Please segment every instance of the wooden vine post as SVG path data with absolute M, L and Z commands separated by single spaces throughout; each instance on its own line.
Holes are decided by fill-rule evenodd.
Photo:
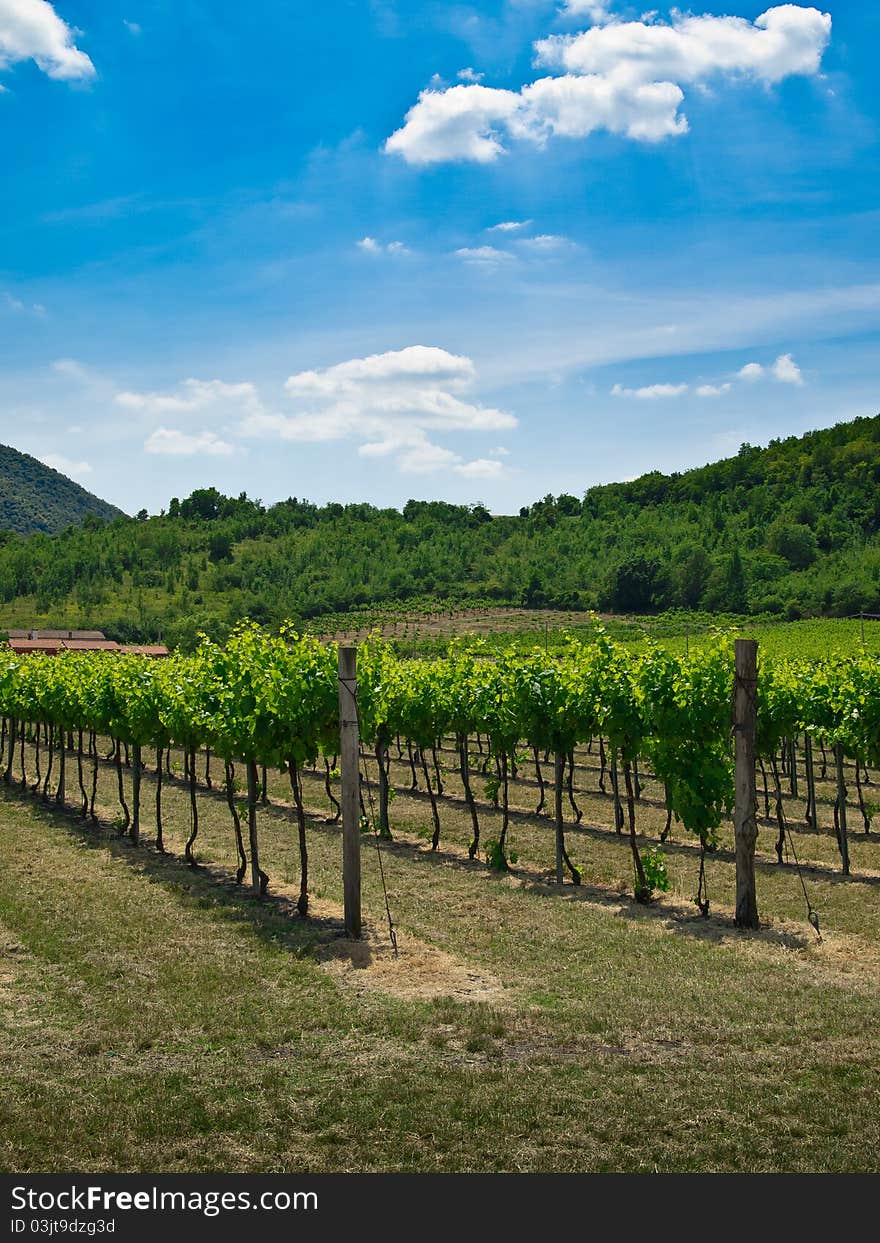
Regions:
M 257 821 L 257 808 L 259 781 L 256 761 L 250 758 L 247 762 L 247 781 L 248 797 L 247 802 L 249 837 L 251 856 L 252 887 L 255 894 L 259 895 L 261 891 L 261 874 L 259 862 L 259 855 Z
M 356 940 L 361 934 L 361 893 L 359 735 L 357 710 L 356 647 L 339 647 L 338 678 L 339 710 L 341 739 L 340 746 L 341 797 L 343 834 L 343 873 L 345 929 L 348 935 Z
M 562 752 L 556 752 L 554 759 L 555 791 L 555 801 L 554 805 L 555 815 L 556 869 L 556 884 L 563 885 L 564 828 L 563 815 L 563 785 L 566 757 Z
M 842 860 L 843 874 L 850 875 L 850 868 L 848 846 L 846 800 L 846 791 L 843 746 L 838 742 L 834 748 L 837 782 L 838 841 Z M 856 772 L 858 773 L 859 756 L 856 756 Z
M 756 743 L 757 705 L 757 640 L 737 639 L 735 645 L 734 718 L 735 758 L 735 814 L 736 902 L 735 923 L 737 927 L 755 929 L 759 927 L 755 879 L 755 848 L 757 837 Z

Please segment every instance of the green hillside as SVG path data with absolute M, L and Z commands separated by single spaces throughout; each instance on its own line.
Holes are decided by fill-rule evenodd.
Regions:
M 22 535 L 38 532 L 55 533 L 73 525 L 81 524 L 88 514 L 101 519 L 111 519 L 122 511 L 95 496 L 62 474 L 36 459 L 9 446 L 0 445 L 0 533 L 11 532 Z
M 0 626 L 25 622 L 98 626 L 119 639 L 163 639 L 189 645 L 201 629 L 220 636 L 243 615 L 273 626 L 286 617 L 302 620 L 370 604 L 409 603 L 424 597 L 447 603 L 489 602 L 539 608 L 648 612 L 674 608 L 798 617 L 880 612 L 880 415 L 757 448 L 743 444 L 737 456 L 680 474 L 651 473 L 633 482 L 592 488 L 582 496 L 549 496 L 513 516 L 493 516 L 484 508 L 411 501 L 400 511 L 361 504 L 316 506 L 294 497 L 267 508 L 245 496 L 226 498 L 213 489 L 201 489 L 158 516 L 115 517 L 105 526 L 72 527 L 59 534 L 10 539 L 0 551 Z

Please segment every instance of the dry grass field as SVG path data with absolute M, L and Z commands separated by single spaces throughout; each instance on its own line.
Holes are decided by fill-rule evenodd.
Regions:
M 761 931 L 741 934 L 732 927 L 733 865 L 729 827 L 707 865 L 711 915 L 704 919 L 693 904 L 700 852 L 676 825 L 665 848 L 673 888 L 646 907 L 633 903 L 629 847 L 614 831 L 611 800 L 597 791 L 595 757 L 581 752 L 574 786 L 583 821 L 568 828 L 568 848 L 585 875 L 581 887 L 552 884 L 553 829 L 545 814 L 535 815 L 537 780 L 525 757 L 514 789 L 511 837 L 518 861 L 507 875 L 467 858 L 470 823 L 453 770 L 445 771 L 440 848 L 431 852 L 428 795 L 409 790 L 410 767 L 395 757 L 391 844 L 363 836 L 365 939 L 347 942 L 341 924 L 340 828 L 329 821 L 323 778 L 306 777 L 312 903 L 309 919 L 297 917 L 298 851 L 287 776 L 269 773 L 269 803 L 259 809 L 262 862 L 272 881 L 263 901 L 235 882 L 232 822 L 222 792 L 200 789 L 196 870 L 181 858 L 191 822 L 181 776 L 165 782 L 166 856 L 149 844 L 154 775 L 143 775 L 144 839 L 137 849 L 119 834 L 114 768 L 101 765 L 97 823 L 5 785 L 0 796 L 0 1159 L 5 1170 L 176 1171 L 592 1171 L 877 1170 L 880 1139 L 880 844 L 850 809 L 852 877 L 844 880 L 830 823 L 830 786 L 819 784 L 821 832 L 804 831 L 802 799 L 786 802 L 810 899 L 821 915 L 822 943 L 806 921 L 803 890 L 791 857 L 776 863 L 774 824 L 761 824 L 758 870 Z M 637 815 L 644 842 L 654 841 L 666 818 L 656 787 L 647 779 Z M 378 863 L 380 849 L 400 952 L 391 954 Z M 482 837 L 497 836 L 498 812 L 482 801 Z M 74 803 L 75 772 L 68 765 L 68 799 Z

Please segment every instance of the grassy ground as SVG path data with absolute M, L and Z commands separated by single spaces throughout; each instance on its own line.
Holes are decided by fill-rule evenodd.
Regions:
M 497 875 L 465 857 L 470 825 L 455 799 L 444 801 L 441 849 L 428 849 L 429 809 L 425 793 L 399 793 L 392 806 L 396 842 L 381 848 L 391 907 L 400 932 L 401 958 L 390 957 L 375 847 L 364 841 L 364 902 L 369 936 L 360 947 L 341 938 L 340 829 L 327 822 L 322 782 L 306 778 L 314 913 L 305 921 L 292 912 L 300 868 L 285 776 L 270 775 L 271 803 L 259 812 L 263 862 L 272 879 L 269 900 L 257 901 L 229 880 L 235 856 L 228 810 L 219 793 L 200 792 L 199 870 L 180 859 L 189 827 L 185 790 L 174 780 L 166 792 L 168 857 L 119 838 L 113 770 L 101 769 L 98 827 L 12 788 L 0 787 L 0 1162 L 6 1170 L 294 1171 L 379 1170 L 877 1170 L 880 1137 L 878 1054 L 880 1050 L 880 850 L 873 835 L 852 834 L 853 879 L 842 881 L 827 801 L 820 805 L 823 832 L 794 834 L 825 938 L 821 946 L 805 922 L 802 890 L 792 863 L 775 864 L 772 827 L 762 826 L 758 878 L 763 930 L 744 936 L 730 926 L 733 873 L 728 829 L 708 865 L 712 915 L 704 921 L 692 905 L 699 857 L 680 831 L 667 846 L 673 890 L 648 908 L 631 902 L 628 849 L 612 830 L 611 802 L 597 791 L 592 756 L 581 755 L 576 784 L 584 823 L 569 831 L 569 847 L 586 874 L 581 889 L 551 885 L 552 826 L 532 813 L 537 786 L 518 783 L 512 836 L 520 859 L 511 875 Z M 649 780 L 638 818 L 648 838 L 660 830 L 663 814 Z M 483 807 L 483 836 L 497 835 L 497 813 Z M 149 774 L 142 790 L 146 809 L 155 789 Z M 791 820 L 802 818 L 802 802 L 788 801 Z M 395 776 L 405 788 L 409 769 L 395 763 Z

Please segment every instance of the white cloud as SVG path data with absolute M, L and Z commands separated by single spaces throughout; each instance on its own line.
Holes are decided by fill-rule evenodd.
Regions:
M 39 303 L 28 304 L 6 291 L 2 294 L 2 297 L 7 309 L 17 314 L 33 314 L 41 317 L 46 314 L 46 310 L 45 306 Z
M 473 83 L 480 83 L 485 75 L 477 72 L 471 67 L 467 67 L 457 72 L 458 79 L 464 82 Z
M 321 370 L 304 371 L 290 377 L 284 387 L 295 408 L 290 415 L 260 410 L 248 413 L 239 426 L 243 434 L 257 438 L 276 437 L 285 441 L 318 443 L 348 440 L 359 442 L 358 455 L 369 459 L 393 457 L 401 471 L 421 473 L 466 465 L 459 453 L 433 443 L 428 433 L 437 432 L 444 434 L 497 431 L 516 427 L 516 418 L 507 412 L 468 401 L 464 395 L 477 376 L 472 360 L 435 347 L 411 346 L 404 349 L 350 360 Z
M 800 369 L 793 359 L 791 354 L 784 354 L 778 356 L 772 364 L 766 367 L 756 362 L 751 362 L 742 367 L 738 373 L 739 378 L 753 383 L 769 375 L 780 382 L 803 386 L 804 380 Z
M 747 383 L 753 383 L 771 376 L 779 382 L 800 385 L 804 383 L 800 369 L 789 353 L 777 357 L 774 363 L 767 367 L 757 362 L 751 362 L 743 366 L 737 373 L 736 378 Z M 616 383 L 611 390 L 612 396 L 646 399 L 677 397 L 689 391 L 689 384 L 656 384 L 639 388 L 628 388 Z M 716 383 L 702 383 L 694 389 L 696 397 L 704 399 L 719 398 L 732 390 L 732 381 L 727 380 Z
M 813 8 L 784 4 L 767 10 L 753 22 L 737 17 L 692 16 L 673 10 L 671 23 L 655 22 L 649 13 L 639 22 L 610 22 L 573 35 L 554 35 L 535 44 L 537 64 L 561 71 L 559 76 L 543 77 L 514 91 L 472 83 L 423 91 L 404 119 L 404 124 L 388 138 L 383 149 L 417 166 L 449 161 L 493 162 L 505 151 L 508 140 L 545 144 L 553 136 L 581 139 L 601 129 L 649 144 L 688 132 L 687 118 L 678 111 L 684 99 L 683 85 L 703 85 L 713 77 L 750 78 L 769 85 L 795 74 L 816 75 L 831 34 L 831 16 Z M 583 5 L 579 12 L 604 10 L 605 6 Z
M 455 466 L 454 470 L 465 477 L 491 479 L 498 478 L 503 472 L 503 465 L 499 460 L 483 459 L 476 459 Z
M 545 252 L 570 248 L 576 245 L 570 239 L 562 235 L 546 234 L 542 234 L 529 238 L 521 239 L 519 243 L 522 247 Z
M 357 455 L 368 458 L 379 458 L 396 454 L 397 467 L 404 473 L 415 474 L 431 474 L 440 471 L 451 470 L 466 477 L 492 479 L 498 478 L 504 472 L 503 463 L 488 459 L 475 459 L 467 462 L 456 452 L 435 444 L 425 437 L 420 437 L 409 443 L 394 440 L 376 443 L 369 443 L 359 447 Z
M 507 450 L 492 450 L 486 459 L 467 460 L 457 449 L 434 443 L 433 432 L 449 437 L 469 433 L 500 433 L 518 425 L 511 413 L 473 401 L 467 394 L 477 378 L 472 359 L 435 347 L 418 345 L 350 360 L 329 367 L 298 372 L 287 379 L 284 388 L 293 410 L 289 413 L 270 408 L 254 383 L 189 378 L 169 389 L 154 391 L 119 390 L 108 381 L 101 395 L 121 412 L 159 422 L 143 444 L 148 454 L 171 456 L 230 456 L 238 451 L 237 437 L 300 443 L 353 442 L 364 459 L 392 459 L 401 472 L 424 473 L 444 470 L 488 478 L 498 476 L 502 465 L 490 461 Z M 95 388 L 94 374 L 73 359 L 53 363 L 56 373 Z M 194 416 L 212 424 L 212 430 L 186 430 L 170 425 Z
M 564 0 L 562 11 L 564 14 L 576 17 L 586 17 L 592 22 L 598 24 L 608 20 L 610 15 L 610 6 L 607 0 Z
M 621 77 L 597 75 L 580 76 L 571 73 L 558 77 L 545 77 L 523 88 L 524 111 L 511 130 L 514 137 L 529 138 L 542 145 L 550 136 L 582 138 L 602 129 L 638 141 L 652 143 L 687 132 L 688 121 L 677 113 L 685 95 L 677 84 L 668 81 L 648 82 L 633 82 Z
M 480 84 L 456 85 L 446 90 L 424 90 L 406 115 L 404 125 L 389 137 L 383 149 L 388 153 L 401 155 L 409 164 L 419 165 L 460 160 L 482 163 L 492 162 L 504 150 L 498 132 L 498 126 L 508 124 L 522 106 L 522 97 L 516 92 L 486 87 Z
M 76 32 L 61 19 L 47 0 L 0 0 L 0 72 L 16 63 L 32 59 L 50 78 L 65 80 L 85 80 L 95 76 L 95 68 L 89 57 L 75 46 L 74 39 Z
M 410 447 L 400 454 L 397 460 L 398 468 L 405 473 L 427 474 L 457 466 L 462 461 L 458 454 L 425 440 Z
M 185 414 L 223 406 L 237 410 L 242 407 L 247 412 L 263 409 L 256 387 L 249 382 L 229 383 L 218 380 L 203 381 L 191 378 L 184 380 L 176 392 L 150 392 L 120 391 L 115 394 L 115 403 L 125 409 L 139 411 L 149 415 L 162 415 L 170 413 Z
M 63 358 L 54 361 L 51 365 L 53 371 L 60 375 L 84 384 L 88 384 L 94 380 L 94 374 L 86 367 L 75 359 L 69 358 Z
M 771 85 L 791 75 L 816 75 L 831 33 L 831 16 L 814 8 L 784 4 L 769 9 L 752 22 L 736 16 L 695 16 L 673 10 L 672 23 L 616 22 L 572 35 L 555 35 L 536 43 L 537 63 L 580 74 L 614 75 L 635 82 L 674 82 L 684 84 L 698 83 L 716 75 L 745 76 Z
M 635 398 L 643 400 L 652 400 L 677 397 L 685 394 L 689 387 L 686 383 L 678 384 L 660 383 L 638 388 L 628 388 L 616 383 L 611 390 L 612 396 L 619 397 Z
M 777 357 L 770 370 L 776 380 L 782 382 L 800 386 L 804 384 L 802 373 L 790 354 L 785 354 Z
M 194 434 L 185 433 L 175 429 L 170 429 L 163 426 L 155 430 L 144 443 L 144 448 L 147 453 L 158 455 L 183 456 L 203 455 L 208 456 L 231 456 L 235 451 L 233 445 L 219 438 L 214 432 L 207 430 Z
M 381 243 L 371 236 L 366 236 L 357 242 L 357 247 L 367 254 L 378 256 L 387 254 L 394 256 L 410 255 L 411 251 L 402 241 L 393 241 L 387 244 Z
M 123 19 L 123 24 L 132 35 L 139 36 L 142 32 L 142 28 L 139 23 L 125 19 Z
M 40 461 L 51 468 L 65 475 L 76 479 L 91 473 L 92 468 L 89 462 L 84 460 L 76 461 L 59 454 L 50 453 L 38 456 Z
M 519 231 L 526 228 L 532 224 L 532 219 L 521 221 L 503 221 L 494 225 L 489 227 L 486 231 L 491 232 L 497 231 L 506 233 Z
M 457 86 L 444 91 L 423 91 L 400 128 L 385 142 L 385 153 L 401 155 L 409 164 L 422 165 L 450 161 L 492 162 L 506 150 L 503 139 L 507 137 L 542 145 L 552 136 L 583 138 L 600 129 L 650 143 L 687 131 L 687 121 L 676 114 L 684 93 L 670 82 L 632 84 L 596 75 L 585 77 L 569 74 L 559 77 L 546 77 L 523 87 L 520 93 L 481 86 Z
M 258 389 L 250 382 L 230 383 L 219 380 L 200 380 L 191 378 L 182 382 L 175 390 L 159 392 L 116 391 L 113 396 L 114 403 L 119 409 L 150 418 L 165 418 L 172 416 L 208 415 L 215 424 L 221 420 L 229 426 L 238 426 L 244 418 L 273 417 L 265 410 Z M 144 450 L 149 454 L 175 456 L 230 456 L 237 450 L 213 430 L 190 432 L 168 427 L 163 424 L 154 430 L 144 442 Z
M 458 248 L 454 253 L 456 257 L 469 264 L 484 267 L 496 267 L 502 264 L 515 260 L 515 256 L 507 251 L 500 250 L 491 246 L 483 246 L 474 248 Z
M 320 371 L 312 370 L 302 372 L 289 378 L 284 387 L 295 396 L 310 395 L 335 396 L 357 392 L 365 384 L 375 382 L 381 384 L 402 382 L 407 385 L 427 381 L 459 387 L 468 385 L 476 374 L 472 360 L 463 356 L 457 356 L 437 347 L 411 346 L 399 351 L 391 351 L 345 362 Z

